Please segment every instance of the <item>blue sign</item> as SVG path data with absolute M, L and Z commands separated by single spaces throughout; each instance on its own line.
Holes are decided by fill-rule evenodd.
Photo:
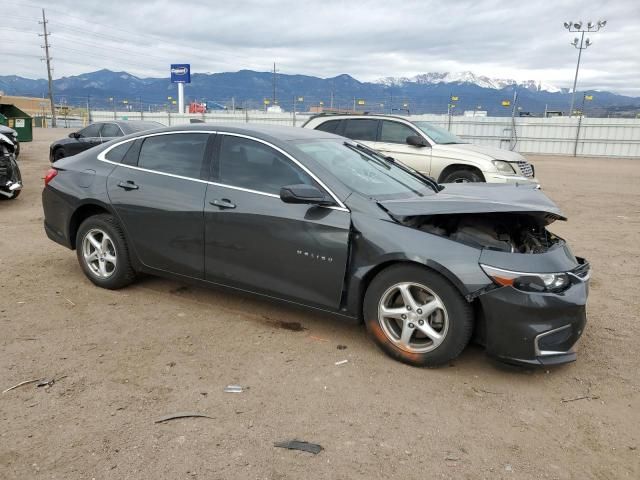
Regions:
M 190 64 L 171 64 L 170 73 L 171 71 L 171 83 L 190 83 Z

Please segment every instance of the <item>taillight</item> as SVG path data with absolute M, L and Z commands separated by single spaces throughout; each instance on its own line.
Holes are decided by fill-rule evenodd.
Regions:
M 58 170 L 57 170 L 54 168 L 50 168 L 47 172 L 46 176 L 44 178 L 44 183 L 46 187 L 54 177 L 58 174 Z

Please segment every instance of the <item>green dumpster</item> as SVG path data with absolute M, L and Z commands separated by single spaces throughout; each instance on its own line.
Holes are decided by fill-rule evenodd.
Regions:
M 0 104 L 0 123 L 14 129 L 18 134 L 18 140 L 21 142 L 29 142 L 33 140 L 33 118 L 20 109 L 13 105 Z

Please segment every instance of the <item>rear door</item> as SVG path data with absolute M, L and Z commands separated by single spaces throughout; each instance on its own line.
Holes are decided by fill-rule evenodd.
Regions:
M 376 119 L 346 119 L 342 128 L 342 132 L 340 134 L 350 139 L 355 140 L 373 148 L 375 148 L 379 125 L 380 121 Z
M 313 184 L 323 189 L 310 174 L 281 150 L 260 140 L 239 135 L 221 134 L 213 170 L 213 183 L 208 186 L 205 204 L 205 275 L 208 280 L 324 308 L 338 309 L 342 291 L 348 252 L 350 213 L 344 208 L 333 208 L 283 203 L 279 197 L 280 187 L 293 184 Z
M 420 147 L 408 145 L 406 141 L 407 137 L 415 135 L 425 138 L 417 132 L 417 130 L 401 122 L 390 120 L 382 120 L 381 123 L 379 136 L 374 148 L 379 151 L 398 160 L 414 169 L 426 174 L 430 174 L 431 166 L 431 147 L 426 146 Z
M 210 154 L 207 148 L 211 136 L 209 132 L 170 133 L 152 135 L 137 141 L 120 164 L 113 171 L 107 179 L 108 192 L 112 205 L 125 228 L 128 239 L 142 263 L 148 267 L 194 278 L 204 278 L 204 238 L 203 207 L 207 184 Z

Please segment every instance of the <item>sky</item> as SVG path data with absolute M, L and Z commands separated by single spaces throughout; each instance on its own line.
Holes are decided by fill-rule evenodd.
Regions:
M 0 25 L 0 75 L 14 74 L 32 78 L 46 78 L 41 37 L 41 6 L 46 10 L 55 78 L 103 69 L 123 70 L 140 77 L 169 75 L 169 63 L 191 63 L 193 72 L 230 72 L 246 69 L 268 71 L 275 60 L 279 73 L 330 77 L 345 73 L 365 82 L 389 76 L 410 77 L 421 73 L 470 71 L 493 78 L 543 81 L 559 87 L 572 87 L 578 52 L 570 43 L 576 35 L 563 28 L 564 21 L 607 19 L 607 26 L 598 33 L 588 34 L 593 44 L 583 52 L 577 89 L 598 89 L 640 97 L 640 0 L 579 1 L 457 0 L 310 1 L 240 0 L 232 1 L 168 0 L 59 0 L 39 1 L 0 0 L 4 17 Z

